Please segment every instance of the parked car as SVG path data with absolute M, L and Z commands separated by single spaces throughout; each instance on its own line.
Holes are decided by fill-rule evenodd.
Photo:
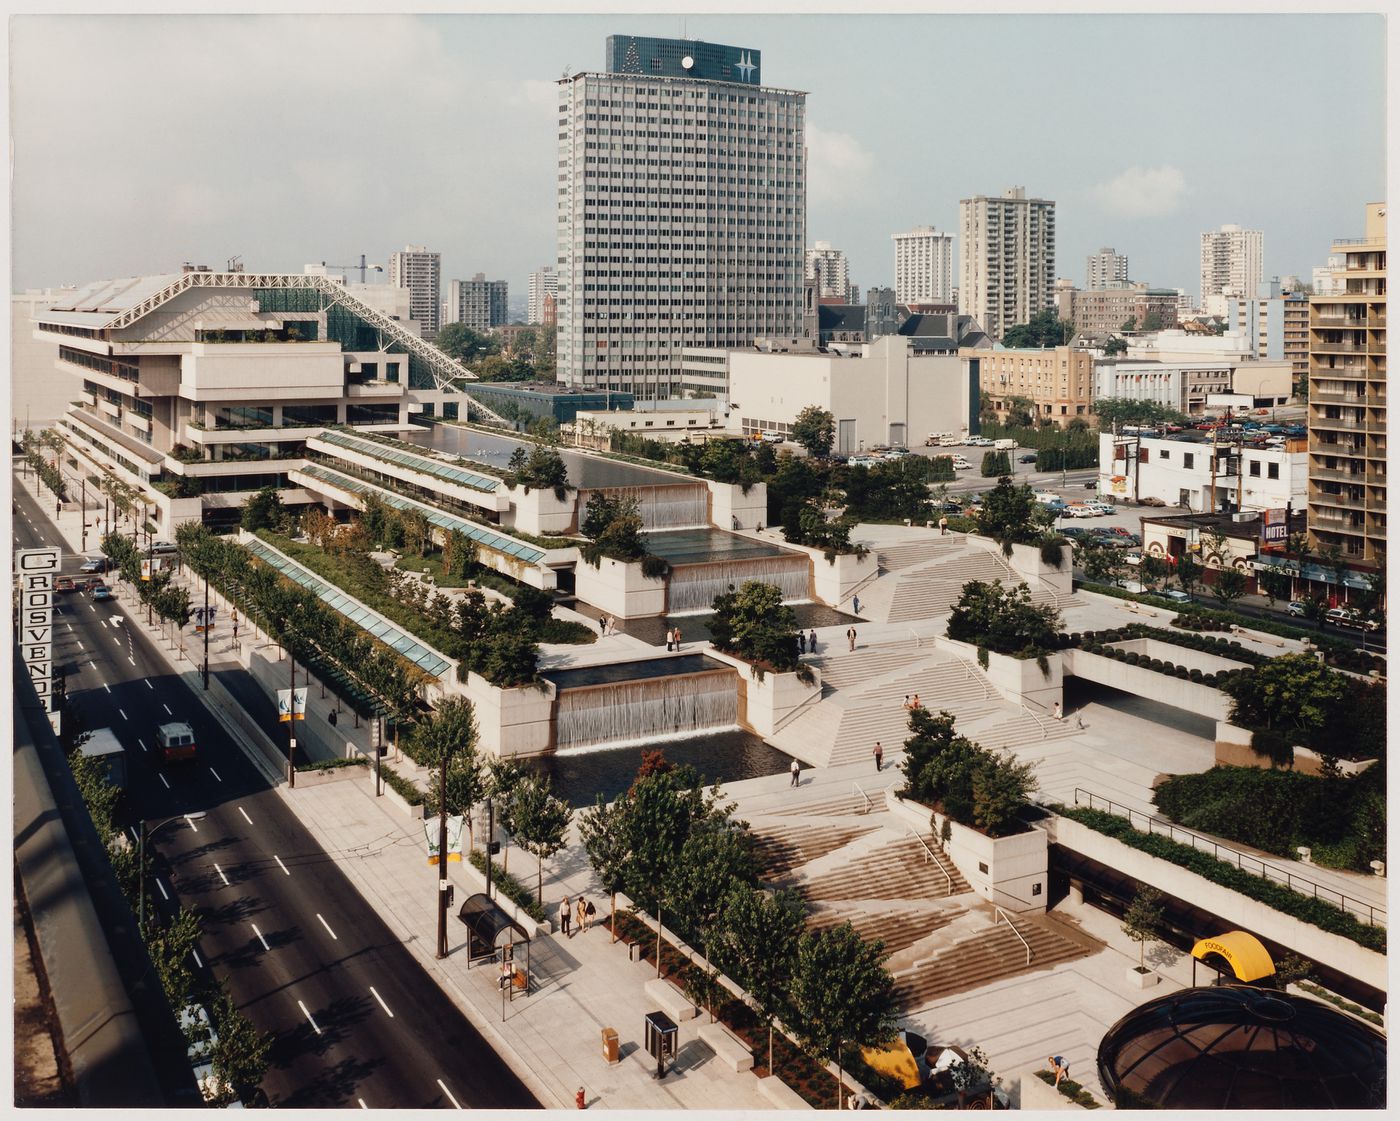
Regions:
M 1379 624 L 1374 620 L 1366 618 L 1358 610 L 1342 607 L 1336 607 L 1328 610 L 1325 614 L 1326 621 L 1334 625 L 1365 630 L 1371 632 L 1379 630 Z
M 1022 464 L 1036 464 L 1038 456 L 1033 453 L 1020 456 L 1018 462 Z
M 1096 491 L 1098 490 L 1098 484 L 1097 480 L 1089 480 L 1083 484 L 1084 489 Z
M 941 513 L 958 514 L 962 513 L 963 509 L 962 505 L 955 501 L 945 501 L 941 506 Z
M 182 1033 L 188 1042 L 187 1057 L 202 1095 L 207 1102 L 219 1096 L 220 1085 L 213 1071 L 213 1054 L 218 1041 L 217 1033 L 204 1006 L 198 1003 L 191 1003 L 182 1010 L 180 1018 Z
M 989 438 L 981 436 L 970 436 L 965 440 L 965 444 L 969 446 L 982 447 L 988 447 L 993 446 L 994 441 Z
M 1161 593 L 1162 598 L 1175 603 L 1188 603 L 1192 602 L 1192 597 L 1180 589 L 1170 589 Z
M 1081 504 L 1072 503 L 1065 506 L 1063 510 L 1061 511 L 1062 515 L 1077 518 L 1088 518 L 1097 516 L 1096 512 Z
M 79 572 L 87 574 L 101 574 L 107 571 L 110 563 L 106 557 L 88 557 L 84 564 L 80 567 Z
M 178 552 L 178 547 L 175 543 L 163 540 L 158 540 L 151 543 L 149 548 L 149 552 L 154 555 L 168 555 Z
M 55 593 L 70 593 L 76 590 L 76 585 L 73 577 L 65 576 L 61 576 L 56 579 L 54 587 Z
M 1304 617 L 1306 614 L 1306 609 L 1304 603 L 1300 601 L 1290 601 L 1287 605 L 1285 610 L 1288 615 L 1296 617 Z
M 907 447 L 895 447 L 884 453 L 886 459 L 898 459 L 910 456 L 912 454 Z
M 1092 539 L 1093 531 L 1083 527 L 1067 527 L 1059 532 L 1063 535 L 1070 538 L 1081 538 Z
M 1139 499 L 1140 505 L 1152 507 L 1164 507 L 1167 505 L 1165 501 L 1154 496 L 1149 496 Z
M 97 602 L 103 602 L 111 600 L 115 598 L 115 594 L 109 586 L 105 584 L 98 584 L 92 587 L 91 592 L 93 600 Z
M 959 455 L 952 458 L 954 470 L 970 470 L 973 466 L 967 459 Z
M 881 457 L 865 454 L 851 456 L 847 461 L 847 465 L 853 467 L 864 467 L 869 468 L 878 465 L 881 461 Z

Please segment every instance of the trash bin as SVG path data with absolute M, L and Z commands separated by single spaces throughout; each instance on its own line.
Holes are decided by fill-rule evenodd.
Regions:
M 642 960 L 643 948 L 641 943 L 630 943 L 628 948 L 629 950 L 629 960 L 634 961 L 638 961 Z
M 619 1052 L 618 1033 L 614 1028 L 604 1027 L 601 1033 L 603 1058 L 610 1064 L 619 1062 Z

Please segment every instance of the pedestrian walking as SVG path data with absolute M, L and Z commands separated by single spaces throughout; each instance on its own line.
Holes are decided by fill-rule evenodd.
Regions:
M 583 896 L 579 896 L 576 905 L 576 910 L 575 917 L 581 932 L 585 927 L 585 901 Z
M 911 704 L 911 709 L 918 709 L 923 707 L 919 696 L 916 692 L 913 696 Z
M 592 901 L 588 900 L 584 905 L 583 928 L 585 931 L 591 926 L 595 918 L 596 913 L 596 909 Z
M 808 638 L 808 649 L 810 653 L 815 654 L 817 653 L 817 637 L 814 629 L 811 629 Z
M 1051 714 L 1052 718 L 1058 721 L 1062 721 L 1064 718 L 1061 703 L 1057 701 L 1053 703 Z
M 942 516 L 939 520 L 940 535 L 946 535 L 947 533 L 948 520 L 946 516 Z
M 599 616 L 598 623 L 600 634 L 600 636 L 606 636 L 607 625 L 606 616 Z
M 616 633 L 615 628 L 615 619 L 613 615 L 609 614 L 606 619 L 606 629 L 605 633 L 609 635 L 613 635 Z
M 876 741 L 872 753 L 876 762 L 877 772 L 882 771 L 883 749 L 880 741 Z
M 570 898 L 566 895 L 561 902 L 559 908 L 559 917 L 561 933 L 566 937 L 571 937 L 571 907 Z
M 666 637 L 666 648 L 668 652 L 673 651 L 674 633 L 673 629 L 669 628 L 665 631 Z
M 853 597 L 853 609 L 855 614 L 859 615 L 861 609 L 858 595 Z
M 678 653 L 681 649 L 682 645 L 682 635 L 680 627 L 676 626 L 674 629 L 675 648 Z
M 799 786 L 800 766 L 798 760 L 794 758 L 791 763 L 790 768 L 790 786 L 795 787 Z
M 797 637 L 799 646 L 799 654 L 805 654 L 807 645 L 805 632 L 804 633 L 799 630 Z
M 848 640 L 850 652 L 854 652 L 856 645 L 857 633 L 854 627 L 850 627 L 846 633 Z

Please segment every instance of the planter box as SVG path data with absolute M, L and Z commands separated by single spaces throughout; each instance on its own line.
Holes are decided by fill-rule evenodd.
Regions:
M 1150 658 L 1183 666 L 1188 670 L 1196 669 L 1207 675 L 1226 671 L 1252 668 L 1249 663 L 1151 638 L 1126 639 L 1108 644 L 1112 648 L 1128 652 L 1142 654 Z
M 794 1090 L 781 1081 L 777 1076 L 770 1075 L 757 1079 L 756 1085 L 759 1093 L 777 1109 L 812 1110 L 812 1106 Z
M 1021 1110 L 1047 1111 L 1080 1110 L 1084 1108 L 1059 1092 L 1053 1085 L 1043 1082 L 1033 1070 L 1027 1070 L 1022 1073 L 1019 1080 L 1019 1103 L 1015 1106 Z
M 723 530 L 738 529 L 751 530 L 766 522 L 767 516 L 766 483 L 752 483 L 746 494 L 740 485 L 705 480 L 710 496 L 710 523 Z
M 509 498 L 509 508 L 502 513 L 502 525 L 507 528 L 517 528 L 536 537 L 568 533 L 574 524 L 576 500 L 576 493 L 566 491 L 564 499 L 558 499 L 552 489 L 531 489 L 527 492 L 525 487 L 517 486 L 512 489 L 503 484 L 498 493 L 504 493 Z
M 575 570 L 577 597 L 603 612 L 624 619 L 663 615 L 666 609 L 666 584 L 664 578 L 649 578 L 642 573 L 641 562 L 624 562 L 604 557 L 597 568 L 580 558 Z
M 1048 857 L 1048 836 L 1044 830 L 1033 828 L 1024 833 L 994 839 L 961 823 L 950 822 L 950 838 L 942 843 L 944 852 L 976 892 L 1009 913 L 1044 913 L 1047 907 Z M 947 816 L 911 799 L 897 799 L 891 789 L 885 792 L 886 804 L 893 814 L 923 836 L 929 833 L 931 813 L 935 820 L 934 830 L 940 837 Z M 930 885 L 942 878 L 931 872 Z
M 772 736 L 780 725 L 798 708 L 821 693 L 820 675 L 814 667 L 810 667 L 815 682 L 809 685 L 797 680 L 796 671 L 785 673 L 766 673 L 760 681 L 748 663 L 707 646 L 706 655 L 736 668 L 739 678 L 739 720 L 741 725 L 764 737 Z
M 553 748 L 553 709 L 555 690 L 553 684 L 545 680 L 540 687 L 528 686 L 505 689 L 494 685 L 474 672 L 469 672 L 465 690 L 474 707 L 482 747 L 500 757 L 523 756 L 543 754 Z
M 1252 746 L 1252 730 L 1232 725 L 1223 720 L 1217 720 L 1215 740 L 1215 760 L 1217 765 L 1282 769 L 1310 775 L 1321 775 L 1323 771 L 1323 758 L 1311 749 L 1300 746 L 1294 747 L 1294 761 L 1291 767 L 1278 767 L 1265 755 L 1256 753 Z M 1338 759 L 1336 765 L 1343 776 L 1352 777 L 1375 765 L 1377 759 L 1353 760 Z
M 1013 703 L 1048 714 L 1055 703 L 1063 704 L 1063 680 L 1065 669 L 1064 651 L 1049 652 L 1046 656 L 1050 672 L 1048 676 L 1043 673 L 1035 659 L 1020 659 L 988 651 L 988 666 L 983 672 L 998 693 Z M 939 636 L 935 640 L 939 646 L 950 650 L 975 663 L 978 657 L 978 649 L 975 645 Z
M 423 820 L 426 816 L 426 804 L 411 805 L 395 790 L 386 781 L 382 786 L 382 799 L 390 806 L 410 819 L 416 821 Z M 368 792 L 374 798 L 374 770 L 371 765 L 368 772 L 369 785 Z
M 1126 972 L 1129 987 L 1139 991 L 1155 987 L 1161 980 L 1160 976 L 1150 969 L 1139 971 L 1138 967 L 1129 967 Z
M 1068 649 L 1061 652 L 1067 674 L 1102 684 L 1129 693 L 1221 721 L 1228 716 L 1231 699 L 1217 688 L 1138 666 L 1133 666 L 1113 658 L 1079 649 Z
M 308 771 L 298 771 L 296 775 L 296 784 L 298 788 L 317 786 L 362 777 L 366 771 L 373 776 L 372 761 L 369 767 L 349 766 Z

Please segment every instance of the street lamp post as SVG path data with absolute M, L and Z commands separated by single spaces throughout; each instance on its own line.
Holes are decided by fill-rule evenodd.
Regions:
M 209 633 L 211 629 L 209 607 L 209 583 L 206 569 L 204 580 L 203 643 L 203 661 L 202 672 L 203 688 L 206 692 L 209 687 Z
M 207 814 L 203 811 L 197 811 L 191 814 L 177 815 L 161 822 L 153 828 L 148 829 L 146 820 L 142 819 L 140 823 L 138 850 L 139 899 L 138 912 L 139 925 L 144 937 L 145 925 L 146 879 L 144 856 L 147 838 L 173 822 L 182 821 L 192 822 L 204 819 Z

